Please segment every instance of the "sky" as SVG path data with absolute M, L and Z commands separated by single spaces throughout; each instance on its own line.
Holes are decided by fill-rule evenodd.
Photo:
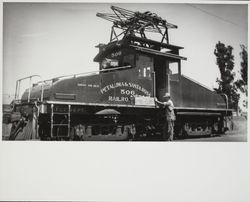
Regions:
M 74 74 L 98 70 L 98 64 L 92 61 L 99 50 L 94 47 L 100 43 L 108 43 L 110 38 L 111 22 L 96 17 L 96 12 L 111 13 L 110 5 L 113 5 L 134 11 L 151 11 L 171 23 L 178 25 L 178 29 L 169 30 L 170 44 L 177 45 L 185 48 L 180 51 L 180 55 L 187 57 L 187 61 L 182 61 L 182 74 L 183 74 L 211 88 L 216 87 L 216 78 L 220 76 L 218 67 L 216 64 L 216 59 L 213 53 L 216 43 L 219 41 L 234 48 L 235 64 L 234 70 L 238 77 L 238 72 L 240 69 L 240 44 L 247 45 L 248 14 L 248 5 L 228 4 L 172 4 L 168 3 L 164 4 L 146 3 L 140 4 L 76 3 L 4 3 L 3 8 L 3 103 L 9 103 L 13 97 L 15 90 L 15 80 L 34 74 L 40 75 L 44 79 L 48 79 L 64 75 Z

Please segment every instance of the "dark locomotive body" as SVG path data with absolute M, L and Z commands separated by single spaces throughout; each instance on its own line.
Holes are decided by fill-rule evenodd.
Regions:
M 64 77 L 60 77 L 34 84 L 25 91 L 21 98 L 14 100 L 13 107 L 11 139 L 69 140 L 118 140 L 151 138 L 156 137 L 161 138 L 164 121 L 164 110 L 155 105 L 155 97 L 162 101 L 165 92 L 170 92 L 175 108 L 176 119 L 175 126 L 175 137 L 182 137 L 188 135 L 208 135 L 225 131 L 225 118 L 233 112 L 227 108 L 227 104 L 221 96 L 181 74 L 181 60 L 187 59 L 179 55 L 179 50 L 183 48 L 166 43 L 159 42 L 127 34 L 123 39 L 105 45 L 99 44 L 99 54 L 93 59 L 100 64 L 99 71 L 88 75 L 75 75 Z M 175 64 L 175 74 L 171 73 L 170 65 Z M 17 90 L 20 83 L 20 79 L 17 83 Z

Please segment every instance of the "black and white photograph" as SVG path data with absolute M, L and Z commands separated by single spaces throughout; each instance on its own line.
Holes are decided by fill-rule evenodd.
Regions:
M 79 141 L 243 141 L 247 141 L 247 46 L 247 4 L 105 4 L 83 3 L 3 3 L 3 140 Z
M 250 202 L 250 152 L 248 128 L 248 53 L 249 3 L 245 1 L 136 1 L 92 1 L 78 0 L 73 2 L 61 0 L 49 1 L 16 1 L 6 0 L 0 3 L 2 30 L 1 34 L 2 60 L 0 92 L 1 96 L 0 111 L 0 129 L 2 133 L 0 140 L 0 201 L 48 201 L 133 202 L 137 201 L 202 202 Z

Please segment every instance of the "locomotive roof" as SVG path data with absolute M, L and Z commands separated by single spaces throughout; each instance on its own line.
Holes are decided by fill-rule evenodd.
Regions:
M 108 43 L 107 45 L 101 44 L 97 46 L 95 46 L 100 48 L 100 52 L 98 53 L 94 59 L 95 62 L 101 62 L 102 59 L 108 54 L 114 51 L 121 50 L 119 49 L 125 48 L 129 48 L 133 49 L 137 51 L 143 52 L 151 54 L 156 55 L 167 57 L 177 60 L 186 60 L 187 58 L 180 56 L 179 55 L 179 50 L 184 48 L 182 47 L 164 43 L 162 43 L 152 40 L 137 37 L 133 36 L 129 36 L 127 37 L 126 37 L 122 40 Z M 135 45 L 134 42 L 143 43 L 144 43 L 150 46 L 150 47 L 141 46 L 139 45 Z M 171 50 L 171 54 L 170 52 L 163 52 L 159 51 L 162 49 L 167 49 Z
M 162 56 L 174 59 L 181 60 L 187 60 L 187 58 L 182 56 L 179 56 L 179 55 L 166 52 L 163 52 L 148 48 L 137 46 L 130 45 L 130 47 L 136 48 L 135 49 L 135 50 L 146 53 L 154 54 L 155 55 Z

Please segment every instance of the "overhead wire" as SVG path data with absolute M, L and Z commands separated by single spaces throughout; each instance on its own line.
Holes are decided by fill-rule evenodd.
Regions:
M 204 13 L 219 19 L 225 22 L 232 24 L 236 26 L 240 27 L 242 26 L 238 26 L 240 25 L 224 18 L 214 14 L 201 8 L 196 6 L 192 4 L 185 4 L 196 9 Z

